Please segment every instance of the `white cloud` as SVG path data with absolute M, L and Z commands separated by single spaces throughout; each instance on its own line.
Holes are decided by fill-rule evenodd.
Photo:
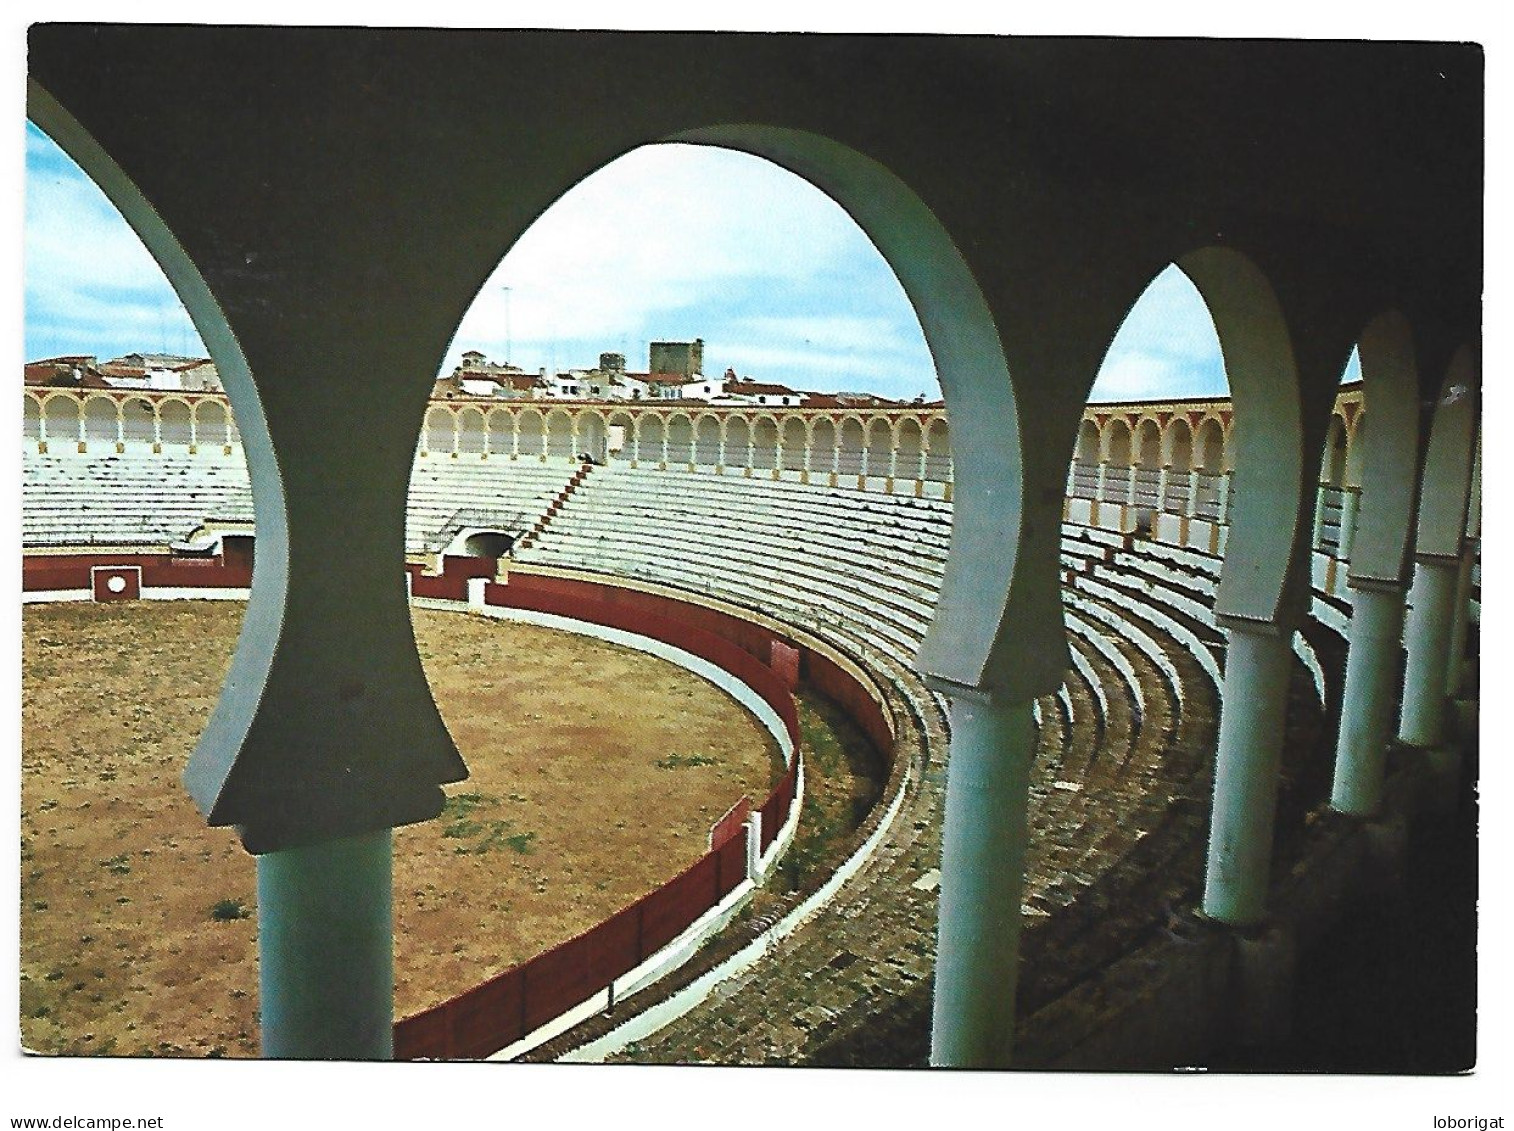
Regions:
M 906 379 L 912 396 L 923 385 L 935 393 L 934 373 L 912 310 L 884 261 L 844 211 L 805 181 L 757 157 L 707 147 L 662 144 L 637 150 L 610 164 L 567 193 L 528 230 L 492 275 L 459 326 L 446 362 L 449 367 L 468 348 L 530 368 L 592 364 L 601 350 L 624 350 L 633 369 L 644 364 L 647 340 L 705 338 L 708 371 L 719 372 L 729 365 L 772 380 L 818 380 L 830 371 L 843 371 L 840 385 L 877 388 Z
M 38 130 L 27 130 L 26 224 L 23 242 L 28 357 L 72 351 L 110 355 L 138 349 L 171 348 L 199 352 L 203 348 L 177 298 L 156 262 L 103 193 Z

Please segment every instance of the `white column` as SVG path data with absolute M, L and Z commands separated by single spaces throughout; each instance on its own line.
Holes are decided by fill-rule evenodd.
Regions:
M 1212 919 L 1232 925 L 1253 925 L 1263 918 L 1274 827 L 1278 773 L 1286 718 L 1292 634 L 1276 625 L 1231 623 L 1225 663 L 1212 818 L 1207 860 L 1203 912 Z
M 390 829 L 380 832 L 268 853 L 257 858 L 259 969 L 262 1055 L 267 1058 L 328 1059 L 389 1059 L 392 1055 L 393 999 L 392 861 Z
M 473 577 L 466 580 L 467 603 L 470 608 L 483 609 L 486 605 L 486 588 L 491 579 L 483 577 Z
M 953 694 L 948 701 L 951 731 L 941 863 L 937 954 L 933 1008 L 931 1065 L 984 1068 L 1008 1066 L 1012 1043 L 1027 824 L 1029 770 L 1034 752 L 1034 727 L 1030 702 L 1000 706 Z
M 746 842 L 746 870 L 747 878 L 755 883 L 762 879 L 761 852 L 762 816 L 761 811 L 753 811 L 748 814 L 745 824 Z
M 1217 513 L 1217 522 L 1222 525 L 1228 523 L 1232 476 L 1234 472 L 1226 471 L 1221 473 L 1219 477 L 1218 488 L 1219 495 Z
M 1400 584 L 1351 584 L 1352 613 L 1348 633 L 1348 653 L 1331 804 L 1336 811 L 1362 817 L 1374 815 L 1380 805 L 1387 747 L 1392 737 L 1405 608 L 1404 589 Z
M 1108 470 L 1107 464 L 1101 460 L 1097 465 L 1097 474 L 1095 494 L 1095 501 L 1104 502 L 1107 488 Z
M 1163 465 L 1160 469 L 1158 474 L 1157 497 L 1155 509 L 1157 513 L 1166 513 L 1167 494 L 1171 469 L 1169 465 Z
M 1442 742 L 1446 695 L 1447 666 L 1459 561 L 1455 558 L 1425 558 L 1416 563 L 1414 581 L 1409 596 L 1410 610 L 1407 617 L 1405 639 L 1407 654 L 1399 737 L 1406 744 L 1421 747 L 1436 747 Z
M 1476 553 L 1474 541 L 1469 538 L 1464 541 L 1462 555 L 1458 569 L 1456 591 L 1452 607 L 1452 623 L 1448 653 L 1446 690 L 1449 697 L 1456 698 L 1462 686 L 1463 676 L 1463 661 L 1465 653 L 1469 621 L 1472 567 Z
M 1199 472 L 1191 469 L 1188 473 L 1188 495 L 1184 512 L 1187 518 L 1193 518 L 1196 513 L 1196 505 L 1199 486 Z

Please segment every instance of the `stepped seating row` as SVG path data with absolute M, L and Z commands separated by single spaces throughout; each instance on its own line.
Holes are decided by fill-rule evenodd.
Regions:
M 901 561 L 944 567 L 950 528 L 950 511 L 937 504 L 922 506 L 927 500 L 778 481 L 617 468 L 597 471 L 574 498 L 603 513 L 616 510 L 664 514 L 674 510 L 708 515 L 729 523 L 733 518 L 762 523 L 777 531 L 793 525 L 823 533 L 834 525 L 854 538 L 860 530 L 877 551 L 908 550 L 897 555 Z
M 787 524 L 776 529 L 759 522 L 736 521 L 674 506 L 665 511 L 613 511 L 585 502 L 576 494 L 553 520 L 552 531 L 559 536 L 575 536 L 587 539 L 618 540 L 626 544 L 672 538 L 693 542 L 711 552 L 722 551 L 735 558 L 759 563 L 792 558 L 800 575 L 814 577 L 824 584 L 832 574 L 842 574 L 860 588 L 876 589 L 879 597 L 903 612 L 910 621 L 929 621 L 940 580 L 923 572 L 914 572 L 907 578 L 899 577 L 890 563 L 875 561 L 859 550 L 856 541 L 822 532 L 806 531 Z M 878 567 L 889 564 L 887 572 Z
M 451 525 L 474 525 L 485 521 L 527 528 L 536 521 L 582 466 L 575 461 L 554 458 L 543 462 L 537 458 L 510 461 L 507 457 L 484 460 L 466 454 L 456 459 L 435 456 L 415 462 L 409 489 L 406 519 L 406 553 L 418 553 L 436 549 L 454 532 Z M 471 521 L 451 522 L 460 514 Z

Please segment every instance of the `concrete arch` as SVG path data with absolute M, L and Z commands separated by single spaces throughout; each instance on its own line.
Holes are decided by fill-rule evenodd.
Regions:
M 523 409 L 517 414 L 516 423 L 518 437 L 516 450 L 520 457 L 542 457 L 546 452 L 546 428 L 544 419 L 540 410 L 529 407 Z
M 660 463 L 663 458 L 666 424 L 662 414 L 655 412 L 643 412 L 638 421 L 636 448 L 636 458 L 642 462 Z
M 485 418 L 486 450 L 490 455 L 509 455 L 513 445 L 515 426 L 515 414 L 504 407 L 495 407 L 488 411 Z
M 87 396 L 82 403 L 83 433 L 85 441 L 92 446 L 114 446 L 120 438 L 120 406 L 114 398 L 104 394 Z
M 434 405 L 427 410 L 424 420 L 423 450 L 433 454 L 445 454 L 452 452 L 456 433 L 456 417 L 450 408 Z
M 1194 468 L 1208 475 L 1221 475 L 1232 466 L 1228 452 L 1228 435 L 1224 423 L 1218 416 L 1205 415 L 1194 432 Z
M 693 420 L 688 412 L 678 410 L 668 414 L 665 421 L 667 444 L 667 459 L 670 464 L 693 464 L 695 460 L 694 446 L 695 440 Z
M 592 409 L 584 409 L 574 414 L 573 419 L 574 430 L 577 438 L 575 444 L 575 456 L 587 455 L 597 462 L 604 462 L 606 458 L 607 438 L 607 428 L 603 412 Z
M 1109 465 L 1111 469 L 1123 469 L 1131 467 L 1134 461 L 1134 441 L 1131 428 L 1124 418 L 1117 416 L 1112 416 L 1105 426 L 1102 433 L 1102 452 L 1103 462 Z
M 923 479 L 924 434 L 919 419 L 913 416 L 905 416 L 900 418 L 896 425 L 897 473 L 899 477 L 909 479 Z
M 749 420 L 745 414 L 734 414 L 725 420 L 725 444 L 727 465 L 743 467 L 751 467 L 751 433 Z
M 39 444 L 44 440 L 43 419 L 43 411 L 41 400 L 27 392 L 23 397 L 23 437 L 30 444 Z
M 864 231 L 895 274 L 918 316 L 959 435 L 953 483 L 954 507 L 951 546 L 937 608 L 918 660 L 929 675 L 969 687 L 991 682 L 1018 698 L 1055 690 L 1066 664 L 1060 597 L 1054 587 L 1024 590 L 1022 607 L 1012 611 L 1011 593 L 1021 534 L 1021 432 L 1015 391 L 997 324 L 970 268 L 940 220 L 898 175 L 862 153 L 817 134 L 763 125 L 722 125 L 680 133 L 669 139 L 727 146 L 766 158 L 806 179 L 837 202 Z M 1001 636 L 1001 626 L 1013 618 L 1020 631 Z M 1055 581 L 1055 559 L 1049 559 L 1045 580 Z
M 1080 422 L 1075 449 L 1075 461 L 1085 466 L 1097 464 L 1100 460 L 1101 438 L 1099 427 L 1093 419 L 1086 417 Z
M 1235 248 L 1211 246 L 1188 253 L 1175 261 L 1203 296 L 1218 334 L 1234 411 L 1234 493 L 1217 606 L 1219 613 L 1271 624 L 1290 613 L 1284 602 L 1297 597 L 1295 545 L 1299 545 L 1306 465 L 1299 375 L 1291 336 L 1273 285 L 1250 257 Z M 1316 491 L 1311 472 L 1306 505 L 1313 507 Z
M 226 448 L 233 442 L 230 414 L 226 405 L 219 400 L 206 398 L 197 402 L 195 406 L 195 423 L 197 443 L 202 448 L 208 446 Z
M 611 411 L 606 418 L 607 443 L 607 460 L 629 461 L 635 458 L 637 420 L 631 413 L 623 411 Z
M 195 432 L 193 424 L 193 412 L 189 403 L 181 398 L 170 397 L 161 399 L 157 406 L 159 421 L 159 438 L 162 445 L 188 448 L 195 443 Z
M 723 422 L 717 414 L 703 411 L 696 416 L 694 424 L 694 462 L 700 466 L 713 467 L 723 464 L 722 454 Z
M 887 417 L 873 416 L 867 422 L 867 475 L 875 477 L 889 475 L 895 439 L 894 425 Z
M 832 473 L 836 468 L 839 454 L 836 423 L 833 417 L 827 414 L 816 417 L 811 424 L 809 443 L 810 447 L 812 471 Z
M 51 445 L 61 441 L 72 445 L 84 441 L 85 437 L 82 399 L 75 395 L 59 392 L 41 396 L 42 427 Z
M 144 396 L 127 396 L 120 402 L 119 409 L 121 424 L 121 439 L 128 449 L 137 451 L 150 450 L 157 441 L 159 425 L 157 407 L 152 400 Z
M 1453 356 L 1433 407 L 1420 492 L 1414 552 L 1418 555 L 1453 559 L 1461 554 L 1471 490 L 1471 473 L 1477 435 L 1478 380 L 1476 360 L 1472 348 L 1464 345 Z
M 467 405 L 456 412 L 458 445 L 457 450 L 462 453 L 481 455 L 487 450 L 487 421 L 483 410 L 475 405 Z
M 1132 464 L 1144 470 L 1155 470 L 1163 465 L 1163 454 L 1162 431 L 1160 423 L 1153 416 L 1142 416 L 1137 421 L 1132 437 Z
M 544 454 L 551 458 L 569 460 L 575 457 L 573 438 L 573 416 L 568 409 L 559 406 L 548 410 L 544 422 Z
M 769 414 L 759 414 L 753 417 L 751 435 L 752 465 L 755 470 L 770 470 L 778 467 L 780 439 L 779 425 L 776 417 Z
M 792 415 L 787 415 L 782 418 L 782 423 L 779 436 L 780 450 L 779 466 L 786 471 L 802 472 L 806 470 L 808 451 L 809 432 L 804 418 Z
M 938 417 L 932 420 L 926 432 L 927 455 L 926 460 L 926 477 L 928 481 L 944 483 L 953 480 L 953 459 L 952 436 L 946 417 Z
M 328 541 L 332 467 L 291 458 L 316 446 L 300 436 L 309 382 L 255 381 L 246 343 L 269 341 L 258 333 L 259 305 L 239 306 L 237 332 L 190 252 L 170 228 L 174 222 L 204 226 L 204 215 L 182 200 L 176 215 L 148 200 L 116 158 L 35 79 L 28 79 L 28 115 L 93 179 L 149 250 L 182 302 L 218 370 L 236 419 L 229 423 L 245 452 L 258 534 L 257 559 L 249 603 L 221 695 L 184 773 L 184 784 L 210 825 L 233 825 L 254 853 L 360 834 L 434 816 L 442 809 L 441 782 L 459 780 L 467 774 L 429 693 L 416 651 L 403 590 L 392 583 L 395 556 L 381 551 L 403 545 L 403 511 L 352 523 L 356 545 L 347 578 L 364 601 L 330 600 L 327 564 L 313 552 L 292 563 L 291 544 L 323 545 Z M 352 433 L 377 454 L 344 462 L 349 452 L 338 451 L 337 489 L 343 474 L 365 482 L 373 463 L 400 463 L 390 469 L 394 497 L 403 498 L 406 465 L 418 439 L 412 423 L 406 443 L 376 446 L 365 428 Z M 263 351 L 270 369 L 291 375 L 309 364 L 309 355 L 289 343 L 286 322 L 280 346 Z M 297 389 L 298 403 L 282 402 L 286 455 L 279 459 L 262 399 Z M 224 273 L 217 275 L 223 296 L 239 284 Z M 138 175 L 151 169 L 127 140 L 124 149 L 137 158 Z M 286 625 L 305 626 L 293 637 L 286 637 Z M 264 1023 L 275 1003 L 264 996 Z M 418 424 L 423 398 L 417 397 L 413 420 Z M 328 788 L 338 778 L 348 783 L 340 792 Z M 372 349 L 361 333 L 347 336 Z M 394 361 L 404 371 L 409 357 Z
M 866 445 L 865 425 L 859 416 L 851 413 L 841 416 L 837 425 L 836 441 L 838 451 L 837 470 L 840 474 L 858 476 L 862 475 L 863 459 L 862 454 Z
M 1160 459 L 1163 464 L 1170 467 L 1176 472 L 1187 472 L 1193 467 L 1193 432 L 1185 416 L 1175 415 L 1164 432 Z

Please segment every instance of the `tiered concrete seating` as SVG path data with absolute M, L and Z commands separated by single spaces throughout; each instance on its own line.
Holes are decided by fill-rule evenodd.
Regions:
M 439 550 L 461 526 L 492 525 L 511 528 L 511 533 L 524 533 L 541 515 L 581 466 L 578 462 L 559 458 L 523 457 L 514 461 L 497 455 L 485 460 L 476 455 L 449 456 L 433 454 L 417 460 L 412 470 L 406 520 L 406 553 L 415 554 Z
M 200 454 L 174 457 L 146 454 L 87 453 L 43 454 L 28 451 L 23 455 L 22 506 L 23 546 L 79 545 L 160 546 L 181 538 L 208 519 L 247 521 L 252 519 L 251 493 L 244 465 L 239 458 Z

